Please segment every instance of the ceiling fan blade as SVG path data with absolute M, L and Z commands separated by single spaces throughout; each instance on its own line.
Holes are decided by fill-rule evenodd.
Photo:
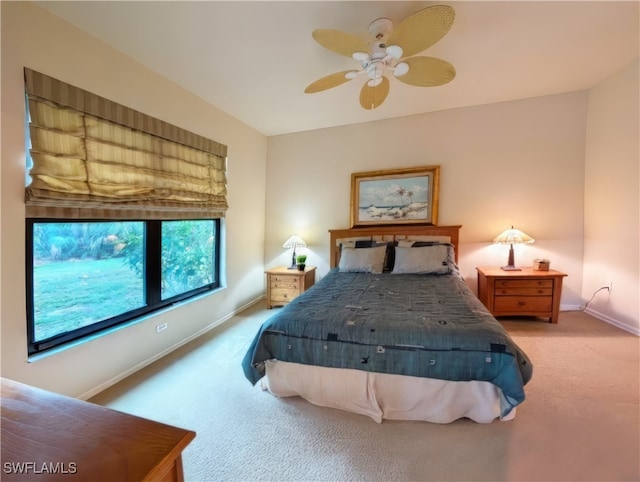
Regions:
M 455 15 L 453 8 L 445 5 L 437 5 L 425 8 L 408 17 L 397 26 L 392 32 L 387 42 L 387 45 L 398 45 L 402 47 L 404 56 L 409 57 L 425 50 L 433 45 L 446 35 L 454 21 Z
M 373 87 L 369 86 L 369 82 L 365 83 L 360 93 L 360 103 L 362 107 L 368 110 L 375 109 L 383 103 L 389 92 L 390 83 L 386 76 L 382 76 L 381 81 L 379 84 Z
M 356 52 L 368 52 L 369 48 L 367 42 L 358 36 L 336 30 L 328 29 L 317 29 L 312 32 L 312 37 L 322 46 L 336 53 L 349 57 Z
M 329 89 L 338 86 L 352 79 L 345 77 L 349 73 L 354 71 L 348 70 L 335 73 L 317 80 L 306 87 L 304 93 L 315 93 Z
M 407 73 L 395 77 L 402 82 L 411 85 L 425 87 L 430 87 L 442 85 L 448 83 L 455 77 L 456 73 L 455 68 L 448 62 L 438 58 L 418 56 L 402 60 L 396 68 L 402 63 L 406 63 L 409 68 Z

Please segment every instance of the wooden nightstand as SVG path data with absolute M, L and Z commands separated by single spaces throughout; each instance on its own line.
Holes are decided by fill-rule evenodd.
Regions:
M 566 274 L 554 270 L 542 271 L 535 271 L 530 268 L 523 268 L 519 271 L 506 271 L 496 267 L 478 267 L 478 297 L 491 313 L 495 316 L 521 315 L 526 316 L 548 317 L 550 322 L 557 324 L 562 287 L 563 278 Z
M 267 276 L 267 305 L 269 309 L 275 306 L 284 306 L 290 302 L 309 288 L 315 284 L 315 273 L 316 267 L 310 266 L 306 266 L 304 272 L 297 269 L 290 269 L 286 267 L 278 267 L 270 269 L 265 272 Z

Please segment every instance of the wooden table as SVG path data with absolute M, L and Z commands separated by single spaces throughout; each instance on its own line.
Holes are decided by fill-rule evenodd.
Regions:
M 316 267 L 310 266 L 306 266 L 303 271 L 296 269 L 290 269 L 283 266 L 279 266 L 265 271 L 267 278 L 267 307 L 270 309 L 275 306 L 284 306 L 290 302 L 309 288 L 314 285 Z
M 181 453 L 195 436 L 195 432 L 119 412 L 100 406 L 2 378 L 1 383 L 1 443 L 2 481 L 90 481 L 94 482 L 109 481 L 119 482 L 136 481 L 183 481 L 183 474 Z
M 557 323 L 558 319 L 563 277 L 568 275 L 555 270 L 539 271 L 527 268 L 515 271 L 507 271 L 497 267 L 478 267 L 478 297 L 494 316 L 512 316 L 517 315 L 544 317 L 548 317 L 550 322 Z

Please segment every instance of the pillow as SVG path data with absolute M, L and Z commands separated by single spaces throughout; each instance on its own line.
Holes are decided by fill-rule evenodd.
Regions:
M 370 240 L 357 240 L 353 243 L 355 244 L 355 248 L 368 248 L 375 247 L 379 246 L 376 241 Z
M 411 240 L 400 240 L 397 242 L 397 246 L 400 247 L 407 248 L 412 247 L 415 241 Z
M 371 247 L 375 246 L 374 242 L 369 238 L 359 238 L 355 239 L 350 239 L 340 240 L 339 246 L 340 250 L 345 247 Z
M 385 258 L 383 265 L 383 272 L 390 272 L 393 268 L 395 256 L 395 252 L 394 250 L 396 243 L 392 241 L 387 242 L 383 241 L 369 240 L 357 240 L 353 241 L 346 241 L 345 243 L 341 243 L 340 248 L 342 251 L 345 247 L 366 248 L 377 247 L 382 246 L 386 246 Z
M 384 245 L 380 246 L 367 248 L 361 248 L 343 247 L 339 263 L 339 272 L 368 272 L 378 274 L 383 272 L 384 259 L 387 247 Z
M 412 246 L 413 247 L 419 247 L 430 246 L 439 245 L 443 244 L 443 243 L 436 241 L 415 241 Z
M 439 245 L 412 247 L 397 247 L 395 255 L 395 265 L 392 274 L 407 274 L 411 273 L 422 274 L 446 274 L 451 272 L 450 263 L 451 258 L 450 253 L 451 245 L 440 244 Z
M 387 242 L 386 247 L 386 253 L 384 263 L 383 272 L 392 272 L 395 262 L 395 248 L 398 243 L 391 241 L 391 242 Z
M 396 243 L 392 241 L 388 242 L 380 241 L 355 241 L 355 248 L 386 246 L 385 256 L 383 264 L 383 272 L 388 272 L 392 271 L 394 265 L 395 257 L 395 247 Z
M 435 235 L 414 235 L 410 238 L 406 238 L 398 241 L 398 245 L 403 246 L 401 247 L 421 246 L 437 244 L 451 244 L 451 236 Z

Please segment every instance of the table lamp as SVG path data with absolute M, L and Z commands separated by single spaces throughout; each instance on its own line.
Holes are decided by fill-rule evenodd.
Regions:
M 296 247 L 306 247 L 306 243 L 303 239 L 296 235 L 292 235 L 284 242 L 283 247 L 289 249 L 293 248 L 292 261 L 291 266 L 289 266 L 289 269 L 297 269 L 296 262 Z
M 507 271 L 516 271 L 522 269 L 515 266 L 513 244 L 529 244 L 534 243 L 535 240 L 526 234 L 512 226 L 511 228 L 506 230 L 492 241 L 496 244 L 509 244 L 510 246 L 507 266 L 502 266 L 501 269 Z

